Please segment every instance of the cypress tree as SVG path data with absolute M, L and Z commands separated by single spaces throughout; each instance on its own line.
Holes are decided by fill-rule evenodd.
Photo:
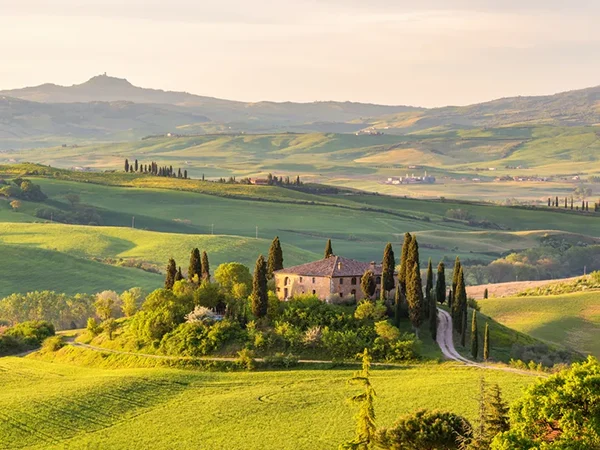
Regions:
M 508 416 L 509 408 L 507 404 L 503 399 L 501 390 L 497 383 L 491 387 L 485 398 L 485 435 L 487 442 L 491 442 L 497 434 L 508 431 L 510 429 Z
M 188 175 L 187 170 L 184 170 L 184 174 L 183 175 L 184 179 L 188 179 Z
M 361 290 L 365 298 L 371 300 L 376 290 L 376 283 L 374 274 L 371 270 L 367 270 L 363 275 L 361 279 Z
M 559 201 L 558 196 L 556 196 L 555 201 L 555 207 L 558 207 L 559 205 Z
M 401 252 L 400 268 L 398 274 L 398 279 L 403 293 L 406 293 L 406 281 L 409 267 L 408 260 L 409 254 L 409 250 L 412 239 L 411 233 L 405 233 L 404 240 Z
M 210 282 L 210 269 L 208 257 L 206 251 L 202 251 L 201 262 L 201 280 L 205 280 Z
M 429 302 L 431 300 L 433 291 L 433 274 L 432 263 L 431 258 L 429 258 L 427 272 L 426 280 L 425 293 L 426 298 Z
M 471 331 L 471 354 L 474 360 L 476 360 L 478 356 L 479 344 L 478 338 L 477 317 L 477 311 L 473 310 L 472 318 Z
M 484 340 L 483 357 L 484 361 L 488 361 L 489 357 L 489 347 L 490 343 L 489 336 L 489 323 L 486 323 L 484 334 Z
M 178 170 L 178 174 L 177 176 L 178 178 L 182 178 L 182 173 L 180 167 Z
M 461 346 L 464 347 L 466 346 L 466 340 L 467 320 L 467 312 L 466 308 L 462 310 L 461 320 L 462 318 L 462 325 L 461 342 Z
M 431 334 L 433 340 L 436 341 L 437 337 L 437 328 L 438 324 L 437 317 L 437 308 L 435 296 L 430 296 L 429 319 L 429 326 Z
M 202 271 L 200 253 L 198 248 L 194 248 L 191 252 L 189 265 L 188 272 L 188 280 L 193 281 L 195 276 L 197 275 L 200 282 L 201 276 Z
M 334 256 L 333 252 L 332 247 L 331 239 L 328 239 L 325 250 L 324 255 L 324 257 L 325 259 L 331 257 L 329 256 Z
M 567 201 L 568 203 L 567 197 L 565 197 L 564 204 L 564 208 L 566 209 L 568 208 L 568 204 Z
M 395 258 L 393 250 L 391 243 L 388 243 L 385 248 L 383 257 L 382 270 L 382 279 L 381 300 L 387 300 L 388 294 L 394 288 L 395 284 L 394 278 L 395 266 Z
M 484 299 L 488 299 L 489 291 L 488 293 L 488 288 L 485 288 L 484 291 L 483 297 Z
M 445 265 L 443 262 L 439 262 L 437 269 L 437 274 L 435 294 L 436 300 L 441 304 L 445 303 L 446 297 L 446 292 L 445 269 Z
M 129 163 L 128 159 L 125 159 L 124 165 L 124 169 L 127 174 L 129 171 Z
M 551 205 L 551 200 L 549 196 L 548 201 L 548 207 L 552 206 Z
M 134 171 L 137 172 L 138 172 L 139 167 L 138 165 L 138 161 L 139 160 L 135 159 L 134 166 Z
M 179 266 L 178 270 L 175 277 L 175 281 L 179 281 L 184 279 L 181 268 L 181 266 Z
M 279 238 L 275 237 L 271 245 L 269 250 L 268 263 L 268 275 L 269 279 L 272 279 L 275 271 L 283 269 L 283 255 L 281 246 Z
M 175 260 L 172 258 L 170 258 L 167 266 L 165 282 L 165 288 L 168 289 L 172 289 L 174 284 L 177 272 L 177 268 Z
M 460 260 L 460 259 L 457 255 L 455 262 L 453 273 L 452 284 L 452 291 L 453 297 L 455 300 L 456 296 L 456 287 L 458 282 L 459 274 L 460 271 L 462 266 Z
M 456 292 L 453 298 L 453 303 L 452 307 L 453 315 L 453 321 L 458 333 L 463 333 L 463 311 L 466 315 L 467 297 L 466 290 L 464 280 L 464 276 L 462 266 L 459 272 L 458 280 L 456 288 Z M 464 320 L 466 324 L 466 316 Z
M 394 323 L 398 328 L 400 325 L 400 323 L 402 315 L 402 295 L 400 287 L 399 283 L 398 285 L 397 283 L 395 291 L 394 306 Z
M 412 266 L 412 270 L 409 271 L 406 287 L 406 295 L 409 311 L 409 318 L 417 336 L 418 336 L 418 330 L 424 319 L 426 317 L 425 312 L 422 288 L 422 283 L 419 265 L 418 262 L 414 261 Z
M 574 208 L 574 200 L 572 196 L 571 198 L 570 205 L 570 209 L 573 210 Z
M 262 254 L 257 258 L 253 277 L 253 281 L 251 297 L 252 312 L 256 318 L 261 318 L 267 316 L 268 306 L 267 275 L 267 269 L 266 262 Z
M 451 310 L 452 312 L 453 306 L 453 294 L 451 289 L 449 289 L 447 298 L 448 300 L 448 306 Z

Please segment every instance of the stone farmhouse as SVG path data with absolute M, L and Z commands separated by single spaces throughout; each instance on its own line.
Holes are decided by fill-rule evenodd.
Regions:
M 376 298 L 380 296 L 382 265 L 374 262 L 367 263 L 333 255 L 327 258 L 313 262 L 280 270 L 275 272 L 276 291 L 277 297 L 281 300 L 286 300 L 296 295 L 309 294 L 315 295 L 326 301 L 332 294 L 337 294 L 342 298 L 353 297 L 358 301 L 362 300 L 364 296 L 360 288 L 361 278 L 367 270 L 371 270 L 375 275 L 377 287 Z

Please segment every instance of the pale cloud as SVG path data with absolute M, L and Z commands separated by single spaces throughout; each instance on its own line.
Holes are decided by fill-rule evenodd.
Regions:
M 72 85 L 100 72 L 128 78 L 135 84 L 252 101 L 264 99 L 307 101 L 333 99 L 421 105 L 464 104 L 506 95 L 537 94 L 599 84 L 600 64 L 591 55 L 600 54 L 599 5 L 587 1 L 565 2 L 511 1 L 428 0 L 417 2 L 374 0 L 367 2 L 351 0 L 297 0 L 281 2 L 262 0 L 225 0 L 219 1 L 97 0 L 30 0 L 0 1 L 0 53 L 4 58 L 0 71 L 0 87 L 6 88 L 50 82 Z M 569 75 L 565 71 L 564 62 L 569 60 Z

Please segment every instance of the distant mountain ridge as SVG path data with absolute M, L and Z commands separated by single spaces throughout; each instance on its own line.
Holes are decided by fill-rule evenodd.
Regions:
M 311 103 L 275 102 L 263 102 L 249 103 L 203 96 L 182 92 L 143 88 L 135 86 L 127 80 L 104 75 L 98 75 L 83 83 L 69 87 L 50 84 L 11 90 L 0 91 L 0 96 L 12 97 L 42 103 L 77 103 L 127 101 L 138 103 L 165 104 L 188 108 L 210 117 L 213 121 L 226 122 L 267 119 L 288 123 L 331 122 L 344 122 L 363 118 L 416 110 L 421 109 L 405 106 L 392 106 L 346 102 L 315 102 Z
M 185 134 L 230 133 L 274 133 L 291 132 L 352 133 L 372 127 L 389 134 L 424 133 L 465 128 L 547 125 L 570 126 L 600 126 L 600 86 L 544 96 L 505 98 L 462 107 L 452 106 L 428 109 L 408 106 L 393 106 L 348 102 L 279 103 L 266 101 L 251 103 L 214 98 L 187 93 L 137 87 L 125 79 L 100 74 L 81 84 L 62 86 L 48 83 L 33 87 L 0 91 L 0 149 L 22 147 L 55 145 L 65 140 L 70 142 L 81 140 L 118 141 L 137 139 L 147 135 L 172 133 Z

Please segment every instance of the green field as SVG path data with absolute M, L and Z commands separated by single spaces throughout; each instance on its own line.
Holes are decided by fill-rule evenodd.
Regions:
M 2 405 L 0 427 L 0 448 L 112 448 L 190 449 L 195 448 L 226 449 L 333 449 L 352 436 L 354 409 L 345 400 L 356 391 L 345 383 L 353 370 L 295 370 L 276 372 L 211 373 L 168 369 L 124 369 L 112 370 L 89 368 L 26 359 L 4 358 L 0 361 L 0 401 Z M 398 416 L 422 408 L 450 410 L 474 420 L 477 413 L 477 386 L 482 370 L 445 364 L 408 366 L 404 368 L 373 370 L 372 382 L 377 392 L 376 407 L 378 426 L 391 425 Z M 486 381 L 500 384 L 507 400 L 512 401 L 520 395 L 522 388 L 534 381 L 534 377 L 505 372 L 489 371 L 485 373 Z
M 600 145 L 596 127 L 556 127 L 537 124 L 529 126 L 454 129 L 446 127 L 433 128 L 412 132 L 405 130 L 402 135 L 387 134 L 375 136 L 334 133 L 210 135 L 154 138 L 128 142 L 21 150 L 10 154 L 10 160 L 31 161 L 66 168 L 78 166 L 100 169 L 121 169 L 125 158 L 186 168 L 192 177 L 262 176 L 269 172 L 282 175 L 300 175 L 306 180 L 391 194 L 433 198 L 446 197 L 470 199 L 503 200 L 514 198 L 529 202 L 543 201 L 550 195 L 568 196 L 580 183 L 571 179 L 576 173 L 584 179 L 590 175 L 598 175 L 597 153 Z M 388 177 L 413 173 L 421 175 L 425 170 L 439 178 L 435 185 L 411 185 L 393 186 L 382 184 Z M 502 175 L 523 176 L 553 176 L 552 182 L 494 183 L 494 177 Z M 484 182 L 471 182 L 474 177 Z
M 518 297 L 481 300 L 482 312 L 492 317 L 499 322 L 509 327 L 545 341 L 559 345 L 566 346 L 584 353 L 600 356 L 600 291 L 536 297 Z
M 93 267 L 100 267 L 111 273 L 119 273 L 117 269 L 94 265 L 75 284 L 59 264 L 44 264 L 47 255 L 58 253 L 68 256 L 64 267 L 88 264 L 90 259 L 114 263 L 122 259 L 164 267 L 169 257 L 174 257 L 185 270 L 190 249 L 197 246 L 208 251 L 213 269 L 222 262 L 239 261 L 251 267 L 260 253 L 266 254 L 272 237 L 279 236 L 283 244 L 285 265 L 289 266 L 320 258 L 327 239 L 332 239 L 336 254 L 367 261 L 380 260 L 385 243 L 391 242 L 399 253 L 405 231 L 415 233 L 419 238 L 423 267 L 428 259 L 452 261 L 458 254 L 464 262 L 486 264 L 511 252 L 537 247 L 546 235 L 556 235 L 574 242 L 593 240 L 589 236 L 600 236 L 600 221 L 598 217 L 536 209 L 512 208 L 479 203 L 409 199 L 360 193 L 345 193 L 338 195 L 319 195 L 276 187 L 234 185 L 113 173 L 76 173 L 33 166 L 4 166 L 0 171 L 7 179 L 25 171 L 48 171 L 49 178 L 34 178 L 49 198 L 43 203 L 24 202 L 19 212 L 13 212 L 8 201 L 0 201 L 0 243 L 27 248 L 29 258 L 41 260 L 40 265 L 30 269 L 31 277 L 19 268 L 15 277 L 5 278 L 0 294 L 44 288 L 48 279 L 53 289 L 63 283 L 66 292 L 82 289 L 91 292 L 100 286 L 110 288 L 104 281 L 119 280 L 114 289 L 120 289 L 135 276 L 131 273 L 118 277 L 107 275 L 95 276 Z M 47 222 L 36 217 L 36 210 L 44 207 L 69 214 L 74 209 L 66 200 L 67 194 L 78 194 L 82 207 L 93 207 L 100 217 L 102 226 L 77 226 L 34 222 Z M 474 223 L 446 219 L 447 211 L 459 209 L 470 212 Z M 140 272 L 139 281 L 131 284 L 151 288 L 160 283 L 159 276 Z M 11 262 L 11 255 L 20 255 L 13 250 L 4 257 L 9 267 L 21 267 L 22 261 Z M 35 254 L 37 248 L 48 251 L 38 258 Z

